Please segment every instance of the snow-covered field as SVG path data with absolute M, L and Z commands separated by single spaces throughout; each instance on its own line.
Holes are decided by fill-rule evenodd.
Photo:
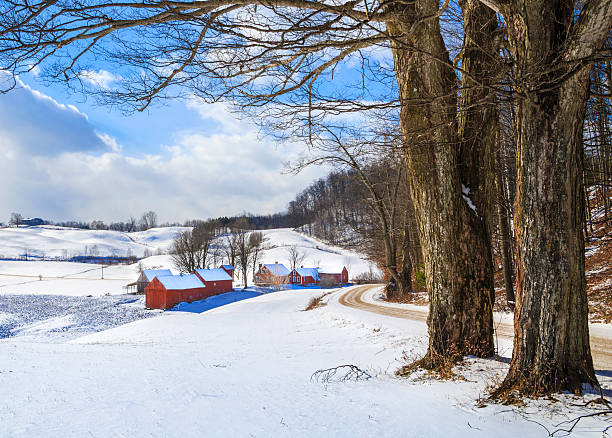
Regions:
M 126 295 L 119 295 L 96 297 L 74 297 L 51 295 L 0 295 L 0 339 L 10 337 L 17 337 L 38 342 L 42 340 L 46 342 L 64 342 L 88 334 L 97 332 L 128 323 L 135 320 L 159 315 L 161 311 L 147 311 L 144 307 L 144 296 Z
M 36 294 L 78 296 L 114 294 L 124 294 L 126 284 L 136 281 L 139 274 L 138 264 L 105 267 L 102 273 L 102 265 L 54 261 L 0 261 L 0 294 Z M 176 234 L 185 228 L 176 227 L 152 229 L 143 232 L 129 233 L 70 229 L 44 226 L 38 227 L 0 229 L 0 255 L 18 256 L 26 246 L 48 256 L 61 256 L 62 248 L 80 249 L 95 244 L 101 255 L 116 254 L 125 255 L 128 247 L 135 254 L 141 254 L 147 248 L 153 252 L 166 252 Z M 379 272 L 363 255 L 324 243 L 288 229 L 276 229 L 263 231 L 270 248 L 261 256 L 260 263 L 289 263 L 288 248 L 295 245 L 305 258 L 302 264 L 307 267 L 317 265 L 328 270 L 340 272 L 343 266 L 347 266 L 351 277 L 372 270 Z M 155 255 L 141 260 L 142 267 L 152 269 L 173 269 L 172 261 L 168 255 Z M 249 282 L 252 282 L 252 271 L 249 269 Z
M 495 382 L 508 366 L 502 361 L 468 360 L 463 374 L 467 380 L 437 381 L 418 375 L 408 379 L 394 377 L 394 370 L 403 363 L 402 354 L 417 358 L 427 348 L 425 323 L 387 317 L 341 306 L 336 299 L 345 289 L 326 297 L 327 305 L 308 312 L 302 311 L 311 297 L 322 294 L 321 290 L 287 291 L 267 294 L 198 314 L 183 312 L 169 312 L 60 344 L 19 337 L 0 340 L 0 436 L 160 436 L 247 436 L 446 437 L 477 436 L 486 437 L 547 436 L 544 426 L 554 430 L 557 423 L 590 410 L 568 396 L 556 403 L 533 402 L 523 409 L 490 404 L 478 408 L 477 401 L 489 384 Z M 349 381 L 333 378 L 327 382 L 310 378 L 315 371 L 351 363 L 368 372 L 371 378 Z M 601 436 L 606 424 L 593 417 L 580 422 L 574 436 Z

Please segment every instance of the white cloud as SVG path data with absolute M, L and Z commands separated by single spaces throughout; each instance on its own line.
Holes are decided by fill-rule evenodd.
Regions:
M 7 220 L 11 211 L 18 211 L 27 216 L 38 216 L 56 220 L 75 219 L 84 220 L 101 219 L 107 221 L 124 220 L 150 209 L 157 211 L 161 219 L 170 221 L 238 214 L 244 211 L 267 214 L 283 210 L 291 199 L 316 177 L 323 174 L 323 169 L 313 168 L 297 176 L 282 174 L 283 163 L 296 156 L 300 149 L 296 144 L 277 148 L 273 142 L 258 139 L 256 130 L 246 122 L 237 121 L 222 105 L 207 106 L 193 102 L 189 105 L 205 118 L 216 120 L 220 126 L 216 133 L 187 132 L 177 133 L 171 145 L 152 145 L 147 155 L 126 154 L 115 138 L 97 131 L 79 111 L 37 95 L 33 90 L 18 90 L 16 94 L 9 93 L 7 97 L 22 104 L 22 111 L 8 123 L 4 123 L 3 115 L 9 112 L 4 101 L 0 101 L 0 147 L 7 152 L 0 164 L 0 186 L 11 189 L 0 190 L 0 221 Z M 53 119 L 53 123 L 45 123 L 44 118 Z
M 113 83 L 119 81 L 122 77 L 102 69 L 97 71 L 93 70 L 85 70 L 81 71 L 78 75 L 80 79 L 81 79 L 90 85 L 101 88 L 106 90 L 110 89 Z
M 73 106 L 60 103 L 51 97 L 31 88 L 17 78 L 17 87 L 9 93 L 2 95 L 0 102 L 0 145 L 5 151 L 14 150 L 36 155 L 52 155 L 65 152 L 86 151 L 104 151 L 109 148 L 95 133 L 86 115 Z

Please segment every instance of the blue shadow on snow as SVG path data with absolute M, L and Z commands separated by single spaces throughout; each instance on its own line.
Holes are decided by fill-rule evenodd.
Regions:
M 263 293 L 246 289 L 248 290 L 236 290 L 222 294 L 217 295 L 201 300 L 188 303 L 184 302 L 180 303 L 167 311 L 178 311 L 196 313 L 202 313 L 209 310 L 235 302 L 255 297 L 262 295 Z

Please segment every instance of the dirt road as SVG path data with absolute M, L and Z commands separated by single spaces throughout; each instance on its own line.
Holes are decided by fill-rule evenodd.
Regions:
M 426 323 L 428 311 L 424 310 L 406 309 L 375 304 L 363 300 L 364 293 L 371 289 L 381 287 L 376 285 L 367 285 L 349 289 L 339 297 L 339 303 L 346 306 L 366 311 L 388 316 L 419 321 Z M 612 339 L 597 335 L 591 333 L 590 340 L 592 354 L 596 369 L 601 370 L 612 370 Z M 513 325 L 501 322 L 496 322 L 495 327 L 497 336 L 503 337 L 507 339 L 512 339 L 514 334 Z

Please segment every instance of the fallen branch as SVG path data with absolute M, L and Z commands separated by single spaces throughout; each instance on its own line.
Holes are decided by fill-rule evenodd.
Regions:
M 347 364 L 327 369 L 318 370 L 312 374 L 311 379 L 323 383 L 329 383 L 332 381 L 343 382 L 350 381 L 367 380 L 372 377 L 368 372 L 361 369 L 354 365 Z

